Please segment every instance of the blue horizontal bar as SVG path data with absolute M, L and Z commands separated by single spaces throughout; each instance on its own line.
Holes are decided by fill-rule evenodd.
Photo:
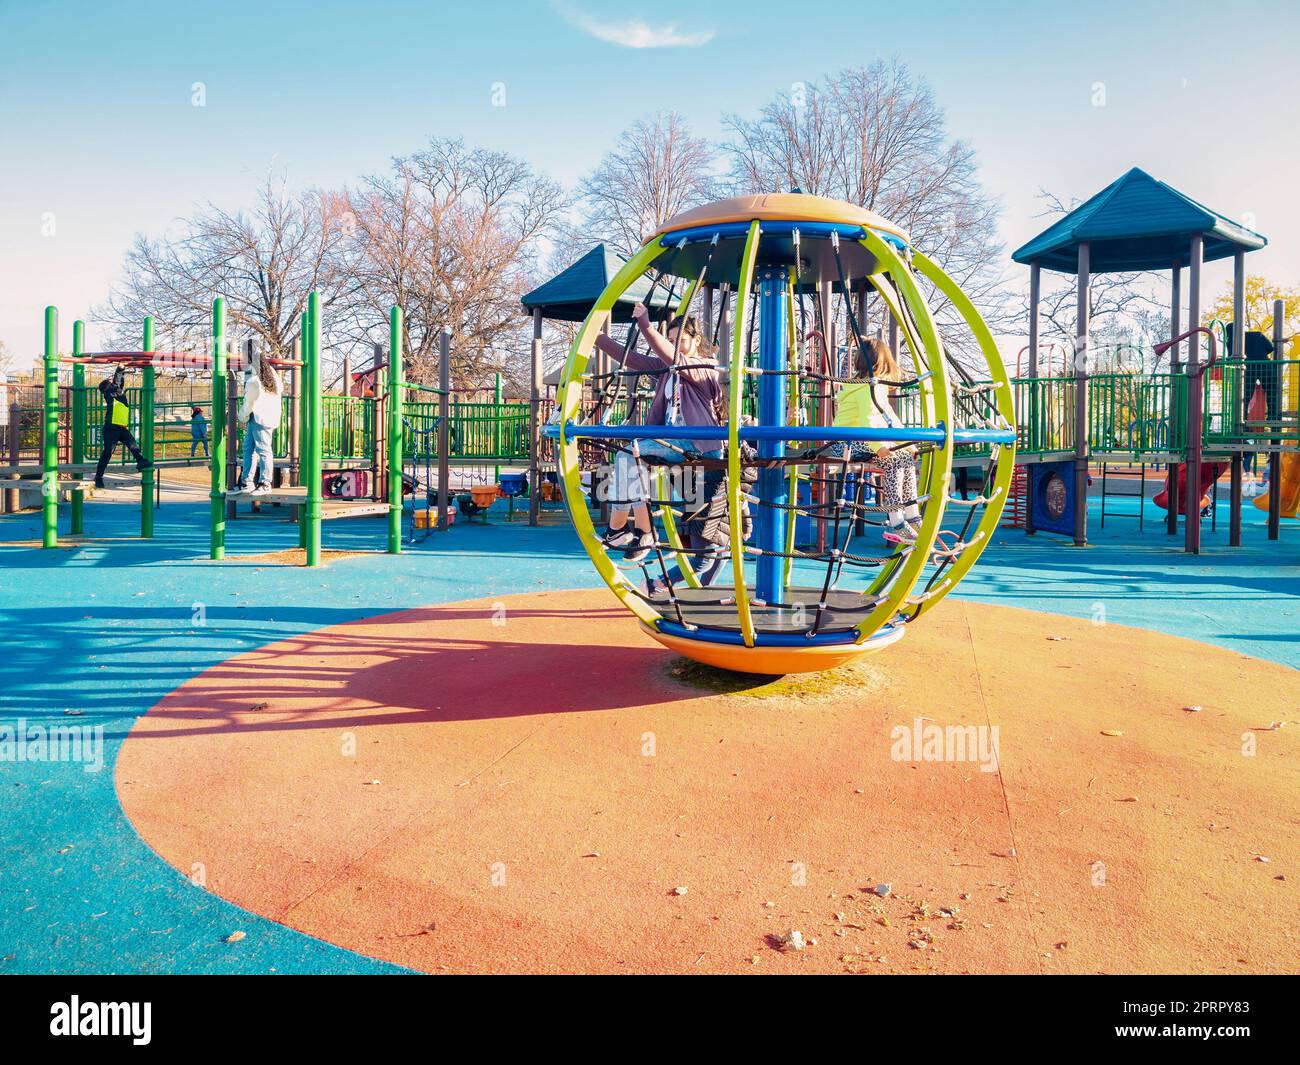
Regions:
M 930 442 L 943 444 L 948 430 L 941 424 L 935 427 L 892 427 L 744 426 L 739 432 L 739 438 L 744 441 L 873 442 Z M 698 425 L 583 425 L 568 423 L 565 434 L 571 438 L 630 440 L 652 439 L 671 440 L 724 440 L 729 438 L 728 426 Z M 1009 430 L 959 429 L 952 433 L 953 444 L 997 443 L 1008 444 L 1015 442 L 1015 433 Z M 550 438 L 559 437 L 559 426 L 544 426 L 543 434 Z
M 800 633 L 755 633 L 755 647 L 807 647 L 852 644 L 857 640 L 857 631 L 848 632 L 819 633 L 810 637 Z M 703 642 L 736 646 L 744 646 L 743 636 L 739 632 L 705 627 L 692 629 L 675 622 L 664 619 L 659 622 L 659 631 L 675 637 Z M 863 643 L 864 647 L 894 634 L 895 626 L 888 624 Z

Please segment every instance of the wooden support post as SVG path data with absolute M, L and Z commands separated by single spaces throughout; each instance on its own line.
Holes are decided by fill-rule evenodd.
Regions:
M 1190 336 L 1187 357 L 1187 442 L 1184 498 L 1185 518 L 1185 552 L 1193 554 L 1200 553 L 1200 481 L 1203 433 L 1202 418 L 1203 381 L 1200 369 L 1200 334 Z M 1200 320 L 1201 273 L 1203 249 L 1203 235 L 1194 233 L 1190 242 L 1188 311 L 1188 328 L 1196 328 Z
M 401 384 L 403 377 L 403 328 L 401 307 L 395 306 L 390 309 L 390 335 L 387 389 L 384 389 L 383 378 L 379 371 L 382 352 L 379 343 L 374 348 L 374 387 L 377 411 L 381 388 L 386 394 L 386 424 L 387 452 L 383 459 L 386 473 L 383 495 L 388 504 L 388 553 L 401 553 L 403 430 L 403 408 L 405 396 Z M 379 432 L 379 419 L 376 417 L 376 436 Z M 415 493 L 413 485 L 412 494 L 414 506 Z
M 1168 504 L 1166 516 L 1166 530 L 1168 535 L 1175 535 L 1177 531 L 1178 513 L 1180 508 L 1178 486 L 1178 463 L 1172 462 L 1167 465 L 1166 488 L 1166 500 Z M 1172 446 L 1167 439 L 1172 436 L 1177 417 L 1175 406 L 1177 399 L 1177 378 L 1172 376 L 1179 372 L 1181 365 L 1181 343 L 1177 343 L 1169 351 L 1169 371 L 1171 375 L 1170 392 L 1171 401 L 1169 409 L 1166 413 L 1168 426 L 1166 447 L 1172 451 Z M 1171 338 L 1182 334 L 1182 311 L 1181 288 L 1182 266 L 1180 260 L 1173 263 L 1171 273 Z
M 1279 540 L 1280 533 L 1281 469 L 1281 455 L 1277 449 L 1281 442 L 1280 437 L 1272 436 L 1269 441 L 1271 448 L 1268 458 L 1269 466 L 1269 495 L 1267 517 L 1267 538 L 1271 541 Z M 1281 363 L 1285 357 L 1285 341 L 1283 329 L 1285 314 L 1285 303 L 1280 299 L 1273 302 L 1273 359 Z M 1281 413 L 1279 404 L 1277 410 L 1271 412 L 1275 417 Z M 1279 366 L 1274 372 L 1281 374 L 1283 368 Z
M 1028 376 L 1035 379 L 1039 374 L 1040 315 L 1041 293 L 1041 264 L 1035 261 L 1030 264 L 1029 310 L 1028 327 Z
M 1029 427 L 1029 447 L 1038 439 L 1041 396 L 1041 391 L 1035 380 L 1039 375 L 1039 355 L 1041 320 L 1041 265 L 1037 260 L 1030 264 L 1030 286 L 1028 316 L 1028 353 L 1029 357 L 1027 395 L 1027 423 Z M 1032 471 L 1025 466 L 1024 471 L 1025 513 L 1025 535 L 1033 535 L 1036 531 L 1034 523 L 1031 486 L 1032 482 Z
M 1231 412 L 1231 423 L 1238 447 L 1231 456 L 1229 545 L 1233 547 L 1241 546 L 1243 488 L 1243 456 L 1240 431 L 1243 414 L 1243 405 L 1248 403 L 1248 397 L 1239 397 Z M 1244 358 L 1245 312 L 1245 284 L 1244 249 L 1239 247 L 1234 250 L 1233 293 L 1233 340 L 1231 353 L 1223 352 L 1220 357 L 1239 361 Z M 1224 372 L 1224 395 L 1232 394 L 1228 384 L 1230 375 L 1237 375 L 1243 385 L 1248 376 L 1235 367 Z
M 1086 241 L 1078 245 L 1078 267 L 1076 313 L 1076 335 L 1074 347 L 1074 372 L 1076 389 L 1074 418 L 1075 458 L 1074 542 L 1077 547 L 1087 544 L 1087 490 L 1089 458 L 1088 374 L 1090 314 L 1090 246 Z
M 539 455 L 541 423 L 542 368 L 542 332 L 543 322 L 540 308 L 533 308 L 533 335 L 531 351 L 531 377 L 529 425 L 529 482 L 531 486 L 529 504 L 529 526 L 536 526 L 539 520 L 541 493 Z
M 21 448 L 20 450 L 22 409 L 18 397 L 18 387 L 11 382 L 8 386 L 9 393 L 3 401 L 8 404 L 9 416 L 8 430 L 9 440 L 8 463 L 12 466 L 19 466 L 21 458 Z M 20 508 L 20 491 L 15 487 L 4 489 L 5 503 L 5 513 L 17 513 Z M 15 483 L 20 480 L 21 474 L 15 473 L 10 476 Z
M 438 451 L 439 485 L 438 490 L 438 529 L 443 532 L 449 527 L 448 516 L 450 493 L 449 479 L 450 475 L 450 397 L 451 383 L 450 360 L 450 333 L 445 329 L 440 336 L 439 394 Z

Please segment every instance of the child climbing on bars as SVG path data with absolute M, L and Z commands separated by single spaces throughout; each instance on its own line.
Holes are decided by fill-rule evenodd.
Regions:
M 719 426 L 724 401 L 720 376 L 712 360 L 713 350 L 695 316 L 676 316 L 669 325 L 665 336 L 652 326 L 647 308 L 638 301 L 632 315 L 649 349 L 649 354 L 628 350 L 604 334 L 597 336 L 596 345 L 612 359 L 630 370 L 655 375 L 656 386 L 644 424 Z M 602 541 L 607 549 L 622 549 L 626 560 L 639 564 L 650 554 L 656 542 L 648 504 L 650 496 L 644 467 L 629 448 L 616 454 L 611 478 L 610 523 Z M 640 458 L 654 457 L 663 462 L 678 465 L 688 458 L 716 458 L 722 456 L 721 443 L 716 437 L 693 440 L 675 440 L 670 445 L 650 438 L 636 443 Z
M 136 439 L 129 429 L 129 413 L 127 393 L 125 387 L 125 366 L 118 365 L 112 377 L 100 382 L 99 389 L 105 401 L 104 420 L 102 434 L 102 447 L 93 482 L 97 488 L 105 488 L 104 477 L 107 466 L 119 444 L 123 445 L 135 460 L 137 470 L 143 471 L 152 467 L 153 463 L 144 457 Z
M 902 423 L 890 404 L 890 387 L 901 383 L 903 376 L 896 358 L 888 346 L 878 338 L 859 338 L 854 358 L 854 383 L 846 384 L 839 394 L 837 412 L 832 425 L 841 428 L 901 428 Z M 880 441 L 873 446 L 865 442 L 838 442 L 826 451 L 827 456 L 869 462 L 882 470 L 882 504 L 888 511 L 889 528 L 883 536 L 894 543 L 910 543 L 916 540 L 920 523 L 914 448 Z

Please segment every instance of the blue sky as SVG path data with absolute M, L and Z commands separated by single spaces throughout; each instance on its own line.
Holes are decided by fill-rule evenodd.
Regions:
M 1004 203 L 1003 234 L 1009 250 L 1042 228 L 1034 193 L 1043 186 L 1065 198 L 1090 195 L 1134 164 L 1269 236 L 1272 246 L 1248 259 L 1249 268 L 1294 284 L 1300 231 L 1294 191 L 1300 155 L 1291 127 L 1300 108 L 1294 53 L 1300 10 L 1287 2 L 1010 2 L 913 4 L 667 0 L 650 5 L 573 0 L 488 0 L 459 4 L 396 2 L 247 3 L 240 0 L 190 7 L 150 0 L 128 4 L 0 0 L 0 338 L 23 359 L 39 348 L 41 307 L 59 304 L 65 325 L 104 297 L 134 232 L 165 233 L 174 219 L 207 202 L 238 207 L 273 166 L 300 186 L 335 185 L 377 170 L 436 133 L 515 152 L 567 185 L 585 174 L 631 122 L 661 109 L 678 109 L 703 135 L 717 135 L 724 113 L 750 115 L 781 90 L 881 56 L 899 56 L 931 84 L 954 133 L 975 145 L 985 186 Z M 206 86 L 206 107 L 191 106 L 193 83 Z M 491 106 L 496 82 L 506 84 L 506 107 Z M 626 47 L 649 37 L 675 42 L 667 47 Z M 1215 265 L 1206 280 L 1216 290 L 1227 271 Z M 1105 107 L 1092 105 L 1097 82 L 1105 83 Z

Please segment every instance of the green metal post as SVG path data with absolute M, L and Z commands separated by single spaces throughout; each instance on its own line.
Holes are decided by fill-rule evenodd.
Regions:
M 299 394 L 299 436 L 297 482 L 301 488 L 307 485 L 308 452 L 311 436 L 310 424 L 311 418 L 308 384 L 307 356 L 310 321 L 308 312 L 304 309 L 300 319 L 299 357 L 303 365 L 297 369 Z M 306 509 L 305 505 L 298 510 L 299 546 L 305 549 L 307 544 L 307 532 Z
M 394 554 L 401 553 L 401 541 L 403 435 L 402 414 L 404 391 L 401 387 L 403 358 L 402 335 L 402 311 L 397 305 L 390 310 L 390 335 L 388 373 L 388 448 L 387 469 L 388 479 L 387 496 L 389 505 L 388 520 L 388 552 Z
M 496 454 L 501 454 L 503 449 L 503 414 L 502 410 L 503 396 L 503 381 L 501 372 L 496 372 L 494 383 L 494 410 L 493 417 L 494 435 L 493 446 Z M 495 468 L 495 480 L 499 485 L 501 478 L 501 467 L 499 463 Z
M 321 437 L 322 409 L 320 367 L 320 339 L 321 329 L 319 292 L 313 290 L 308 297 L 308 312 L 309 324 L 306 348 L 306 363 L 307 397 L 309 416 L 307 421 L 308 437 L 305 455 L 307 462 L 307 486 L 305 513 L 306 529 L 305 537 L 306 565 L 312 567 L 319 566 L 321 553 L 322 467 Z
M 71 403 L 71 463 L 76 464 L 84 463 L 88 436 L 88 415 L 85 388 L 85 367 L 81 364 L 74 364 Z M 74 489 L 71 498 L 71 514 L 70 533 L 80 536 L 84 531 L 84 490 Z M 73 356 L 80 356 L 84 349 L 84 322 L 77 320 L 73 326 Z M 81 471 L 73 471 L 73 479 L 82 480 Z
M 154 429 L 156 380 L 154 366 L 148 365 L 144 368 L 139 417 L 140 437 L 140 449 L 146 461 L 152 463 L 154 459 Z M 152 538 L 154 530 L 154 480 L 156 473 L 152 466 L 141 472 L 141 538 Z M 145 317 L 142 350 L 148 354 L 155 350 L 155 322 L 153 316 Z
M 57 547 L 58 463 L 58 313 L 56 307 L 48 306 L 45 312 L 43 433 L 42 438 L 42 507 L 43 529 L 42 543 L 44 548 Z
M 227 398 L 226 394 L 227 360 L 225 341 L 225 300 L 219 296 L 212 302 L 212 320 L 213 355 L 212 360 L 212 404 L 210 426 L 210 557 L 213 561 L 223 559 L 225 554 L 226 503 Z

